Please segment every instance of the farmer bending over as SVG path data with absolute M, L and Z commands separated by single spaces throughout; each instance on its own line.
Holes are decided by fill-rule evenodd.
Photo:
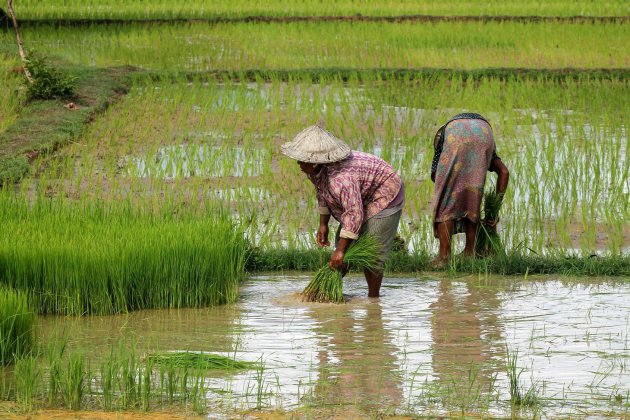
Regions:
M 390 252 L 400 219 L 404 202 L 404 188 L 402 180 L 389 164 L 374 155 L 357 151 L 351 151 L 348 145 L 318 125 L 309 127 L 301 132 L 290 142 L 282 145 L 282 153 L 298 161 L 301 171 L 305 173 L 315 186 L 320 217 L 319 227 L 317 231 L 317 245 L 322 246 L 330 246 L 328 225 L 331 215 L 340 223 L 335 240 L 335 248 L 328 265 L 334 270 L 346 270 L 343 261 L 344 255 L 351 242 L 364 234 L 369 234 L 375 237 L 379 245 L 377 270 L 364 270 L 368 286 L 368 297 L 378 297 L 383 276 L 383 265 Z
M 451 238 L 453 234 L 465 232 L 466 240 L 463 256 L 473 256 L 483 194 L 487 170 L 497 173 L 497 193 L 501 196 L 505 193 L 509 178 L 509 171 L 497 155 L 491 126 L 485 118 L 476 113 L 462 113 L 453 117 L 437 131 L 434 140 L 435 153 L 431 170 L 431 179 L 436 183 L 432 201 L 433 205 L 434 234 L 439 240 L 439 255 L 433 262 L 433 267 L 442 268 L 448 261 L 451 254 Z M 482 221 L 491 227 L 495 227 L 498 220 Z

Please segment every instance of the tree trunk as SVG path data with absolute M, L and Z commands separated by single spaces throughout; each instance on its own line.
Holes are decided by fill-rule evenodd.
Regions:
M 19 54 L 21 58 L 24 72 L 26 78 L 31 85 L 34 81 L 30 72 L 28 69 L 26 61 L 26 56 L 24 51 L 22 38 L 19 30 L 17 20 L 13 8 L 12 4 L 12 0 L 7 0 L 7 7 L 13 23 L 14 28 L 15 28 Z

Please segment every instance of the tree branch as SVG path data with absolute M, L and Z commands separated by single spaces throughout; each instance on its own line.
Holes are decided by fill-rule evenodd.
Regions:
M 14 28 L 15 28 L 19 54 L 21 58 L 24 72 L 26 78 L 30 84 L 34 83 L 33 77 L 28 69 L 26 55 L 24 51 L 22 38 L 19 30 L 17 20 L 13 8 L 12 4 L 12 0 L 7 0 L 7 7 L 13 23 Z

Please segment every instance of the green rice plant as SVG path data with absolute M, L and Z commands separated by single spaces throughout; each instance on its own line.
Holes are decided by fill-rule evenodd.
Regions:
M 72 63 L 88 66 L 105 67 L 128 65 L 169 73 L 226 70 L 231 72 L 248 71 L 252 69 L 271 70 L 329 69 L 331 76 L 321 82 L 327 83 L 338 78 L 337 69 L 414 69 L 429 68 L 452 69 L 524 68 L 551 69 L 576 68 L 580 69 L 627 68 L 627 56 L 624 52 L 630 38 L 624 24 L 612 23 L 586 25 L 563 22 L 436 22 L 430 25 L 420 25 L 415 22 L 355 22 L 349 21 L 307 22 L 290 23 L 222 22 L 211 25 L 201 22 L 181 22 L 169 24 L 143 25 L 120 24 L 83 26 L 77 28 L 54 25 L 23 27 L 24 37 L 51 55 L 56 55 Z M 0 51 L 14 43 L 10 33 L 0 33 Z M 449 54 L 453 48 L 466 50 L 467 54 Z M 328 120 L 334 113 L 329 109 L 320 115 Z M 582 46 L 578 51 L 572 47 L 578 43 Z
M 57 403 L 59 395 L 61 394 L 62 376 L 62 360 L 67 343 L 67 339 L 63 338 L 54 340 L 53 341 L 50 347 L 47 351 L 48 355 L 48 384 L 47 388 L 48 396 L 48 405 L 53 406 Z
M 518 368 L 517 364 L 518 358 L 518 350 L 512 351 L 506 348 L 506 368 L 508 379 L 510 395 L 510 402 L 515 405 L 520 406 L 526 406 L 530 407 L 536 405 L 538 401 L 537 389 L 536 384 L 532 384 L 524 393 L 523 391 L 520 379 L 523 369 Z
M 32 205 L 9 198 L 7 194 L 0 194 L 0 203 L 4 232 L 13 232 L 16 236 L 0 239 L 0 270 L 2 282 L 30 296 L 39 313 L 80 314 L 111 314 L 146 308 L 175 307 L 196 307 L 232 302 L 236 299 L 239 283 L 243 278 L 247 244 L 240 229 L 227 217 L 211 212 L 199 217 L 173 217 L 172 209 L 150 210 L 134 209 L 126 205 L 108 206 L 98 203 L 71 204 L 60 201 L 37 201 Z
M 15 359 L 14 379 L 15 377 L 15 397 L 18 404 L 23 411 L 31 411 L 37 404 L 39 395 L 41 388 L 42 374 L 42 370 L 37 357 L 33 355 L 25 355 Z
M 530 16 L 625 16 L 627 12 L 627 4 L 620 0 L 601 2 L 560 0 L 551 2 L 539 2 L 525 3 L 515 0 L 470 1 L 464 2 L 452 0 L 438 2 L 430 1 L 397 0 L 393 1 L 382 0 L 363 2 L 348 0 L 339 0 L 332 3 L 315 0 L 289 1 L 274 0 L 262 2 L 254 0 L 241 0 L 228 2 L 216 0 L 191 0 L 184 3 L 171 0 L 154 0 L 150 2 L 132 2 L 121 0 L 86 0 L 49 0 L 43 4 L 35 0 L 21 0 L 15 4 L 16 13 L 23 19 L 51 19 L 55 20 L 72 19 L 84 20 L 107 19 L 200 19 L 209 18 L 220 19 L 258 16 L 277 17 L 314 16 L 385 16 L 414 15 Z
M 497 225 L 489 226 L 484 222 L 498 222 L 499 218 L 499 214 L 503 201 L 503 194 L 499 194 L 494 191 L 487 191 L 483 197 L 483 216 L 478 226 L 475 245 L 475 253 L 479 256 L 484 256 L 503 255 L 505 251 L 500 238 L 497 232 Z
M 293 161 L 276 159 L 278 145 L 326 113 L 330 127 L 353 148 L 387 157 L 406 181 L 407 201 L 400 228 L 415 258 L 395 254 L 387 266 L 394 271 L 426 267 L 422 255 L 431 257 L 436 247 L 428 204 L 433 191 L 431 183 L 425 182 L 431 154 L 431 139 L 438 123 L 461 111 L 472 110 L 485 114 L 491 120 L 499 154 L 514 174 L 501 210 L 501 240 L 510 258 L 495 258 L 490 261 L 457 263 L 463 271 L 474 270 L 484 264 L 494 273 L 552 272 L 617 275 L 627 271 L 628 234 L 630 207 L 627 200 L 630 153 L 622 110 L 630 107 L 627 78 L 603 72 L 600 76 L 579 72 L 569 77 L 543 76 L 490 76 L 484 72 L 472 75 L 412 72 L 388 73 L 381 70 L 308 72 L 299 70 L 285 73 L 259 72 L 215 76 L 137 78 L 130 94 L 93 121 L 83 134 L 53 157 L 35 159 L 32 175 L 6 194 L 28 201 L 78 203 L 101 200 L 105 207 L 130 208 L 131 219 L 136 208 L 150 209 L 169 221 L 164 231 L 214 218 L 209 208 L 219 206 L 239 219 L 252 248 L 246 255 L 248 270 L 319 269 L 318 259 L 309 232 L 317 222 L 316 211 L 304 217 L 304 209 L 317 207 L 312 189 Z M 92 282 L 95 306 L 110 299 Z M 79 241 L 84 232 L 78 228 L 60 241 Z M 138 225 L 134 238 L 143 236 L 154 227 Z M 607 254 L 607 259 L 575 259 L 592 253 Z M 113 287 L 118 302 L 124 302 L 128 295 Z M 164 115 L 159 125 L 145 115 Z M 65 293 L 58 293 L 59 307 L 71 307 L 62 303 Z M 110 223 L 112 231 L 123 230 L 118 222 Z
M 89 374 L 85 365 L 85 358 L 83 354 L 78 352 L 73 352 L 68 355 L 66 369 L 62 371 L 61 390 L 62 398 L 65 406 L 72 410 L 78 410 L 81 408 L 86 386 L 88 382 Z
M 252 369 L 256 368 L 257 364 L 253 362 L 239 361 L 231 357 L 224 356 L 210 353 L 198 352 L 179 352 L 171 352 L 152 354 L 146 356 L 146 361 L 152 363 L 157 366 L 171 366 L 177 368 L 191 368 L 209 370 L 225 370 L 230 371 L 237 370 Z
M 343 275 L 341 270 L 333 270 L 327 264 L 317 271 L 313 279 L 306 287 L 301 294 L 304 301 L 313 302 L 324 302 L 341 303 L 346 302 L 343 293 Z M 348 248 L 343 259 L 344 263 L 348 265 L 348 269 L 360 269 L 358 270 L 372 269 L 377 266 L 379 245 L 374 237 L 370 235 L 362 235 L 359 239 L 353 242 Z
M 34 332 L 34 328 L 37 318 L 33 309 L 29 304 L 26 293 L 14 290 L 0 285 L 0 366 L 8 364 L 32 351 L 35 343 Z

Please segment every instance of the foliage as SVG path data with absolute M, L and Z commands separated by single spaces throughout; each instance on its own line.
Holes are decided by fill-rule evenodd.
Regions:
M 258 23 L 252 22 L 206 24 L 202 22 L 184 22 L 149 25 L 134 25 L 122 22 L 108 25 L 92 25 L 76 28 L 50 24 L 23 29 L 31 45 L 48 45 L 47 53 L 80 65 L 106 67 L 124 64 L 167 73 L 181 72 L 269 70 L 293 70 L 332 69 L 336 70 L 383 69 L 398 69 L 415 70 L 428 68 L 476 70 L 497 68 L 522 69 L 593 69 L 610 68 L 627 69 L 626 46 L 630 40 L 625 24 L 607 23 L 595 25 L 551 22 L 522 23 L 518 22 L 437 22 L 427 25 L 410 22 L 333 22 Z M 10 42 L 9 36 L 0 33 L 0 45 Z M 454 48 L 467 54 L 452 54 Z M 578 44 L 582 47 L 578 51 L 573 47 Z
M 34 344 L 34 327 L 36 320 L 36 315 L 27 300 L 27 294 L 0 286 L 0 366 L 8 364 L 32 351 Z
M 232 302 L 237 298 L 238 286 L 244 275 L 246 243 L 241 230 L 228 218 L 217 213 L 206 212 L 200 217 L 174 217 L 171 210 L 156 211 L 134 209 L 128 206 L 108 206 L 98 203 L 67 204 L 43 199 L 32 205 L 10 197 L 5 192 L 0 198 L 0 218 L 4 234 L 0 239 L 0 281 L 29 295 L 37 312 L 63 314 L 109 314 L 149 308 L 180 307 L 198 307 Z
M 63 97 L 70 97 L 74 94 L 74 90 L 76 86 L 77 77 L 65 74 L 50 65 L 47 58 L 35 52 L 30 52 L 26 58 L 27 67 L 31 73 L 34 83 L 26 83 L 27 91 L 27 95 L 29 99 L 53 99 Z
M 49 0 L 43 3 L 38 0 L 21 0 L 17 5 L 21 16 L 28 19 L 168 19 L 189 18 L 193 19 L 245 17 L 252 16 L 345 16 L 453 15 L 490 16 L 496 15 L 537 16 L 627 16 L 627 4 L 622 0 L 600 1 L 581 1 L 559 0 L 544 2 L 525 2 L 518 0 L 467 1 L 449 0 L 439 2 L 423 0 L 373 0 L 369 1 L 339 0 L 332 2 L 317 0 L 303 0 L 297 1 L 269 0 L 262 2 L 255 0 L 238 0 L 227 2 L 219 0 L 189 0 L 185 2 L 170 0 L 153 0 L 149 2 L 137 2 L 122 0 Z

